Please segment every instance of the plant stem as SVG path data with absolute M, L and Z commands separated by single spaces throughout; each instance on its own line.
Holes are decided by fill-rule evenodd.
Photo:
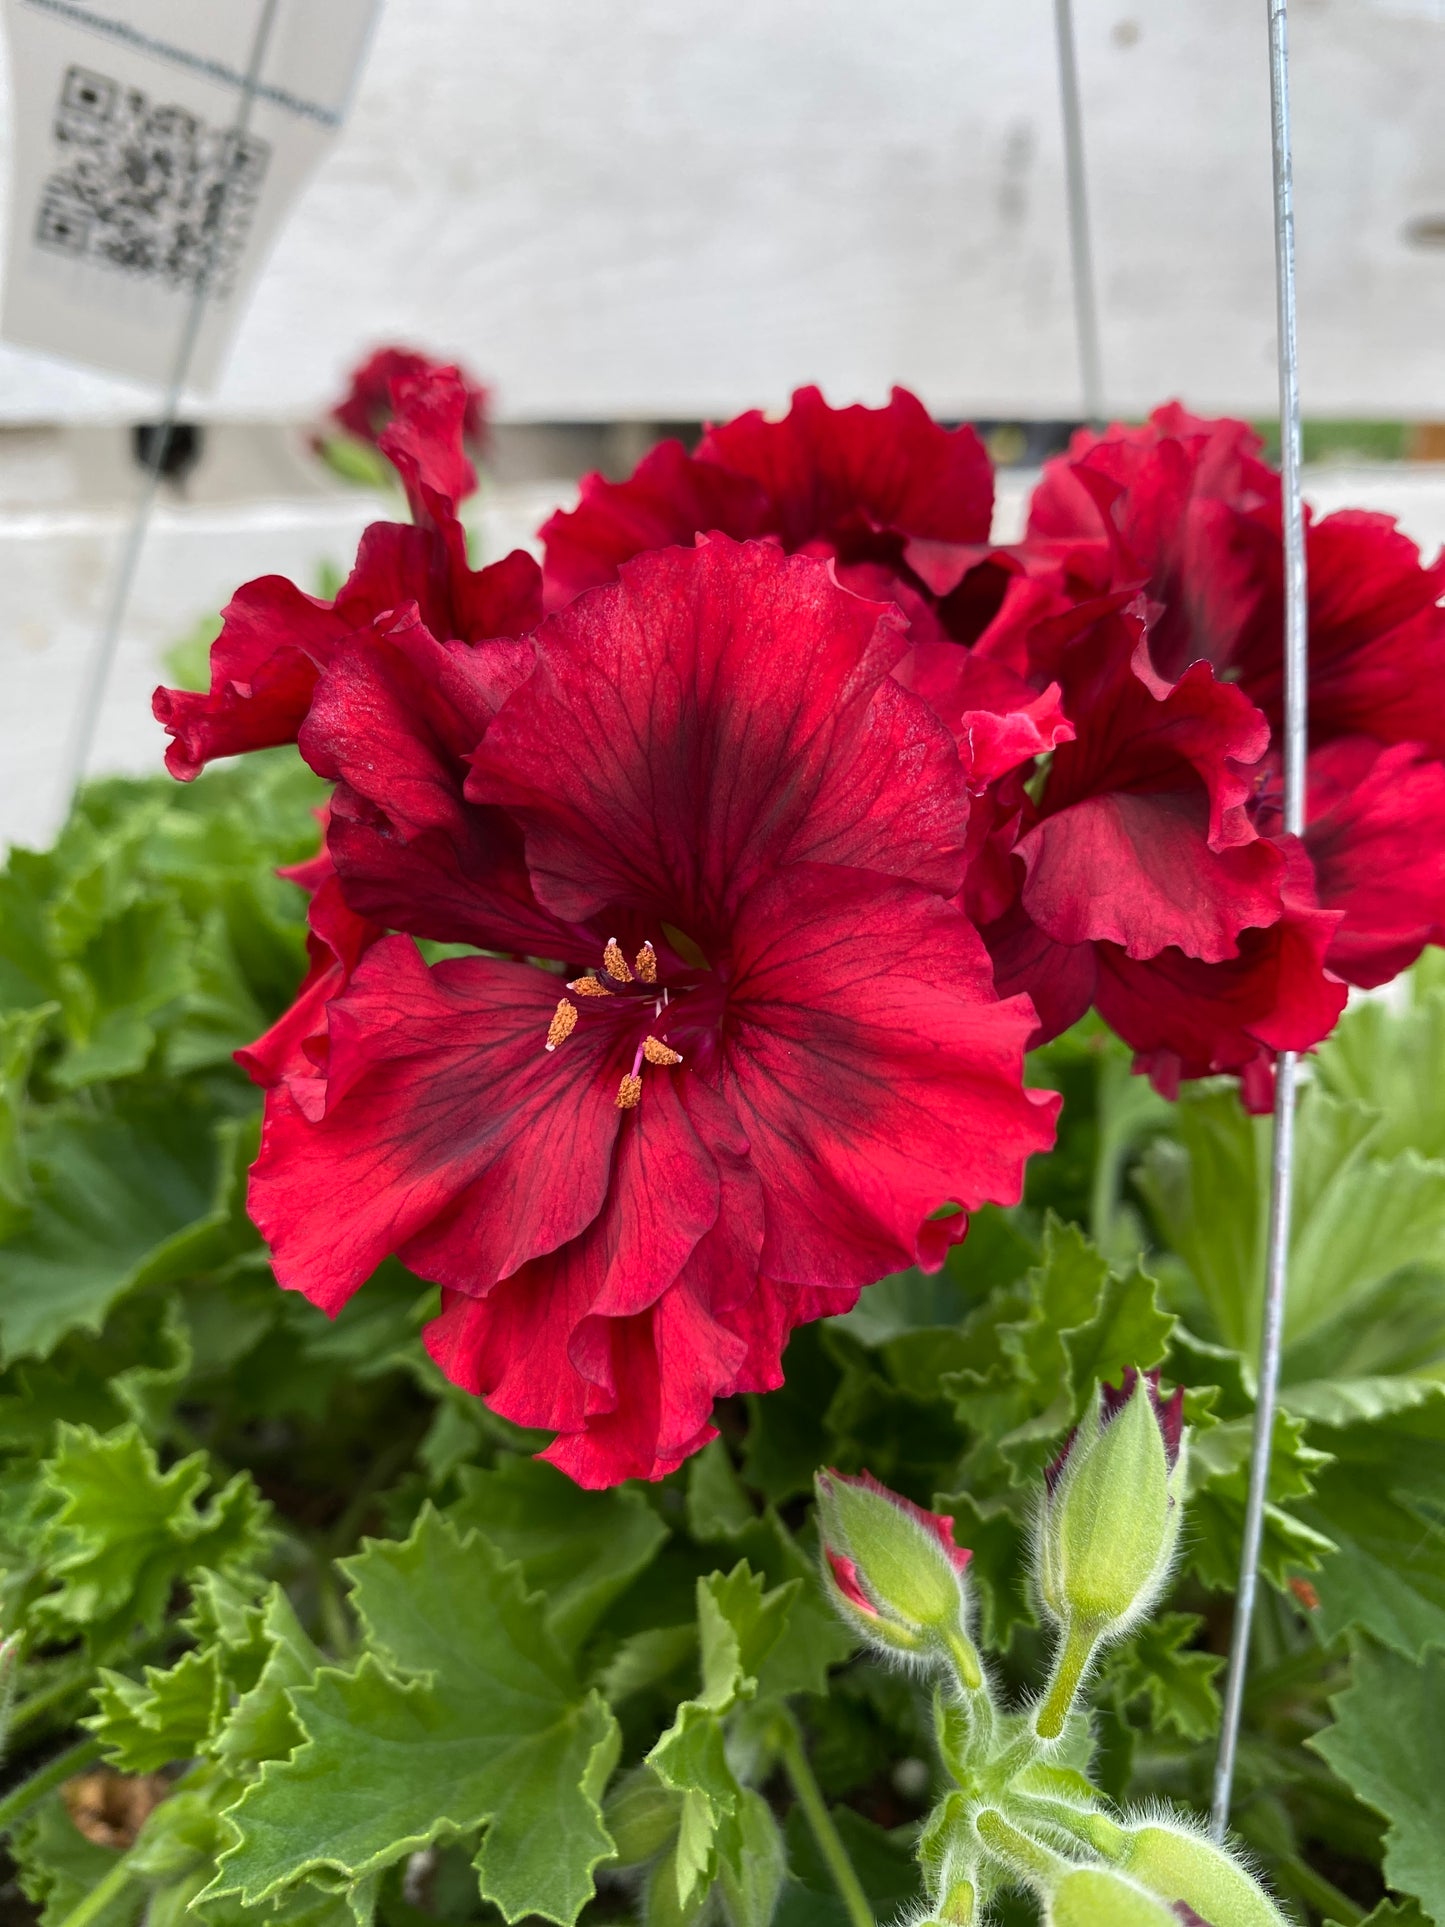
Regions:
M 978 1835 L 988 1849 L 1013 1872 L 1032 1879 L 1047 1881 L 1070 1863 L 1052 1849 L 1015 1827 L 994 1809 L 986 1809 L 978 1814 L 975 1824 Z
M 411 1435 L 396 1440 L 373 1457 L 354 1489 L 341 1515 L 328 1532 L 324 1542 L 325 1556 L 339 1557 L 348 1550 L 373 1500 L 390 1479 L 407 1464 L 417 1447 L 419 1440 Z
M 1056 1654 L 1052 1676 L 1046 1695 L 1035 1714 L 1034 1729 L 1040 1738 L 1055 1740 L 1062 1732 L 1075 1698 L 1081 1686 L 1097 1641 L 1097 1634 L 1093 1628 L 1072 1619 L 1068 1623 Z
M 780 1725 L 780 1757 L 799 1804 L 804 1813 L 853 1927 L 875 1927 L 872 1909 L 835 1826 L 802 1745 L 801 1736 L 791 1714 Z
M 59 1923 L 59 1927 L 88 1927 L 135 1877 L 127 1856 L 122 1855 L 116 1863 L 64 1919 Z
M 1276 1855 L 1275 1862 L 1280 1876 L 1312 1907 L 1318 1909 L 1324 1918 L 1338 1923 L 1340 1927 L 1358 1927 L 1366 1918 L 1365 1911 L 1325 1877 L 1302 1859 L 1292 1855 Z
M 1110 1860 L 1121 1860 L 1127 1851 L 1131 1836 L 1098 1810 L 1075 1808 L 1065 1801 L 1038 1795 L 1028 1795 L 1029 1812 L 1041 1823 L 1058 1829 Z
M 99 1756 L 100 1742 L 93 1738 L 85 1738 L 56 1756 L 0 1799 L 0 1832 L 6 1831 L 39 1800 Z
M 17 1703 L 11 1711 L 8 1733 L 11 1740 L 26 1727 L 75 1695 L 84 1691 L 94 1679 L 95 1668 L 87 1662 L 83 1667 L 69 1670 Z
M 990 1784 L 999 1789 L 1007 1787 L 1017 1775 L 1034 1762 L 1039 1756 L 1039 1744 L 1035 1734 L 1026 1729 L 1021 1733 L 1001 1752 L 987 1762 L 987 1773 Z
M 978 1692 L 984 1684 L 981 1662 L 972 1641 L 963 1633 L 956 1630 L 948 1632 L 946 1640 L 952 1665 L 963 1687 L 970 1693 Z
M 324 1636 L 336 1658 L 343 1663 L 350 1657 L 354 1643 L 335 1578 L 332 1562 L 323 1554 L 317 1564 L 317 1595 L 318 1611 Z

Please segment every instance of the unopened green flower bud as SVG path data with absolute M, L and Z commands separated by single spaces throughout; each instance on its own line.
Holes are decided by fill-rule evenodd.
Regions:
M 1159 1400 L 1157 1372 L 1146 1377 L 1130 1369 L 1121 1390 L 1107 1386 L 1049 1474 L 1039 1525 L 1037 1570 L 1043 1601 L 1059 1623 L 1085 1625 L 1101 1635 L 1118 1632 L 1146 1612 L 1168 1575 L 1178 1537 L 1183 1466 L 1182 1391 L 1165 1405 Z
M 1101 1867 L 1077 1867 L 1062 1876 L 1047 1895 L 1044 1914 L 1046 1927 L 1180 1927 L 1180 1915 L 1157 1897 L 1116 1871 Z
M 928 1511 L 881 1485 L 866 1473 L 854 1479 L 830 1470 L 818 1473 L 816 1482 L 825 1572 L 831 1597 L 844 1618 L 865 1639 L 882 1649 L 904 1654 L 946 1653 L 966 1688 L 977 1688 L 983 1680 L 977 1654 L 968 1636 L 966 1574 L 972 1552 L 955 1544 L 951 1519 Z
M 1159 1399 L 1157 1371 L 1144 1376 L 1128 1367 L 1121 1388 L 1103 1386 L 1089 1414 L 1046 1475 L 1046 1495 L 1038 1520 L 1036 1571 L 1042 1600 L 1063 1631 L 1049 1688 L 1035 1715 L 1035 1732 L 1046 1740 L 1059 1738 L 1100 1643 L 1118 1635 L 1147 1612 L 1167 1578 L 1178 1539 L 1184 1439 L 1181 1389 L 1165 1404 Z
M 1153 1822 L 1123 1830 L 1125 1843 L 1122 1852 L 1110 1855 L 1124 1872 L 1166 1901 L 1183 1903 L 1213 1927 L 1285 1927 L 1284 1918 L 1257 1881 L 1232 1856 L 1201 1833 L 1182 1825 Z

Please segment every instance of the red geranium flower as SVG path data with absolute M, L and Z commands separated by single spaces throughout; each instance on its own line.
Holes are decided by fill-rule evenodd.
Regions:
M 1384 516 L 1351 510 L 1309 522 L 1310 755 L 1307 849 L 1313 860 L 1321 905 L 1342 912 L 1327 955 L 1331 970 L 1359 985 L 1383 983 L 1416 957 L 1425 943 L 1445 941 L 1445 837 L 1445 558 L 1425 569 L 1415 546 Z M 1236 684 L 1267 717 L 1273 737 L 1252 807 L 1262 829 L 1279 821 L 1283 609 L 1279 476 L 1259 458 L 1259 438 L 1243 422 L 1196 419 L 1176 404 L 1157 410 L 1146 425 L 1077 435 L 1067 458 L 1049 465 L 1032 504 L 1027 549 L 1087 594 L 1103 583 L 1143 590 L 1150 602 L 1149 651 L 1156 672 L 1173 681 L 1200 660 Z
M 961 548 L 971 554 L 988 540 L 993 504 L 992 472 L 986 453 L 971 427 L 945 430 L 910 392 L 896 387 L 886 408 L 830 407 L 816 387 L 796 391 L 787 417 L 772 421 L 757 410 L 706 431 L 694 457 L 673 440 L 651 450 L 628 481 L 612 484 L 595 474 L 584 477 L 577 509 L 555 515 L 543 529 L 548 607 L 560 606 L 583 589 L 614 580 L 620 563 L 651 548 L 691 544 L 698 533 L 714 529 L 740 539 L 769 535 L 790 552 L 834 556 L 846 586 L 901 602 L 914 615 L 931 601 L 924 580 L 908 563 L 909 545 L 919 543 L 931 554 Z
M 331 411 L 331 419 L 348 433 L 375 446 L 398 410 L 393 391 L 398 383 L 433 379 L 447 367 L 421 352 L 395 345 L 378 348 L 354 370 L 346 396 Z M 465 398 L 461 432 L 469 445 L 479 448 L 485 440 L 490 391 L 457 368 Z
M 1322 961 L 1340 915 L 1319 910 L 1303 852 L 1256 820 L 1257 786 L 1268 777 L 1269 724 L 1240 690 L 1197 661 L 1172 682 L 1157 673 L 1148 648 L 1148 604 L 1119 595 L 1076 603 L 1042 572 L 1015 574 L 995 617 L 972 650 L 929 639 L 916 644 L 898 672 L 946 720 L 986 790 L 974 808 L 964 902 L 990 947 L 1001 993 L 1028 992 L 1040 1017 L 1036 1043 L 1056 1035 L 1094 1006 L 1137 1052 L 1136 1066 L 1172 1095 L 1182 1078 L 1232 1070 L 1244 1074 L 1247 1102 L 1269 1102 L 1274 1050 L 1312 1046 L 1332 1027 L 1346 993 Z
M 469 568 L 457 505 L 476 480 L 462 445 L 468 387 L 455 369 L 430 369 L 393 382 L 396 414 L 378 442 L 404 482 L 415 526 L 377 522 L 364 532 L 355 566 L 333 603 L 308 595 L 282 576 L 263 577 L 241 588 L 223 613 L 223 628 L 211 651 L 211 687 L 206 693 L 160 688 L 153 698 L 153 711 L 173 739 L 165 756 L 172 775 L 189 781 L 213 758 L 294 741 L 309 710 L 318 675 L 353 637 L 369 632 L 375 622 L 414 603 L 434 636 L 465 641 L 526 634 L 541 616 L 540 577 L 535 561 L 521 549 L 479 572 Z
M 1026 999 L 997 1000 L 984 948 L 953 898 L 962 883 L 969 797 L 951 736 L 889 673 L 907 645 L 898 615 L 839 589 L 825 563 L 716 538 L 642 558 L 541 626 L 527 661 L 516 645 L 439 643 L 412 617 L 345 646 L 322 674 L 301 747 L 339 785 L 327 841 L 357 930 L 323 925 L 307 1007 L 258 1067 L 271 1087 L 250 1204 L 282 1283 L 334 1312 L 390 1252 L 444 1289 L 427 1345 L 449 1375 L 516 1422 L 558 1434 L 545 1455 L 586 1485 L 666 1473 L 711 1436 L 710 1408 L 723 1393 L 775 1386 L 789 1328 L 851 1304 L 864 1283 L 914 1263 L 936 1268 L 980 1202 L 1018 1198 L 1026 1156 L 1051 1142 L 1056 1099 L 1022 1089 L 1022 1048 L 1035 1019 Z M 426 965 L 408 934 L 373 937 L 372 923 L 528 955 L 528 962 L 469 956 Z

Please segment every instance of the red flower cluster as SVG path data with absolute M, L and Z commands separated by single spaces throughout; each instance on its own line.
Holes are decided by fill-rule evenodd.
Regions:
M 250 1200 L 282 1281 L 333 1312 L 390 1252 L 444 1289 L 427 1342 L 447 1373 L 517 1422 L 557 1433 L 547 1456 L 586 1484 L 667 1472 L 707 1438 L 717 1396 L 775 1385 L 789 1328 L 850 1304 L 864 1283 L 910 1264 L 938 1265 L 980 1201 L 1016 1199 L 1026 1157 L 1051 1142 L 1053 1100 L 1022 1088 L 1022 1048 L 1096 1006 L 1164 1090 L 1209 1071 L 1239 1071 L 1251 1103 L 1267 1101 L 1276 1050 L 1309 1047 L 1329 1031 L 1351 981 L 1380 982 L 1445 926 L 1445 720 L 1439 576 L 1379 517 L 1328 517 L 1311 534 L 1315 680 L 1310 833 L 1301 845 L 1279 827 L 1279 485 L 1242 428 L 1163 411 L 1145 428 L 1083 438 L 1045 475 L 1023 543 L 991 549 L 992 475 L 972 431 L 943 429 L 902 390 L 882 409 L 833 409 L 804 389 L 782 421 L 751 414 L 707 433 L 695 454 L 664 443 L 624 483 L 584 480 L 579 507 L 546 525 L 544 572 L 522 553 L 471 571 L 455 506 L 473 479 L 462 448 L 468 391 L 454 370 L 417 370 L 397 378 L 380 446 L 403 476 L 416 526 L 374 526 L 337 601 L 325 605 L 274 578 L 247 586 L 228 608 L 208 694 L 157 693 L 174 773 L 192 777 L 209 757 L 291 739 L 333 787 L 324 854 L 296 878 L 311 889 L 312 970 L 294 1008 L 242 1058 L 270 1095 Z M 417 939 L 475 951 L 428 964 Z
M 1280 484 L 1244 423 L 1199 421 L 1172 405 L 1141 428 L 1079 434 L 1067 457 L 1047 466 L 1021 544 L 990 549 L 991 484 L 982 452 L 968 430 L 947 433 L 901 390 L 885 410 L 829 410 L 815 390 L 801 390 L 783 421 L 751 415 L 708 433 L 694 456 L 664 444 L 623 484 L 585 480 L 579 507 L 544 529 L 548 598 L 608 577 L 625 555 L 705 526 L 770 536 L 792 550 L 832 556 L 840 582 L 894 602 L 909 617 L 911 649 L 895 672 L 952 730 L 973 792 L 964 905 L 986 939 L 1001 994 L 1028 992 L 1038 1009 L 1040 1042 L 1094 1007 L 1136 1050 L 1136 1066 L 1172 1095 L 1182 1078 L 1236 1071 L 1252 1107 L 1269 1105 L 1275 1052 L 1308 1048 L 1329 1032 L 1351 983 L 1380 984 L 1445 934 L 1445 561 L 1430 568 L 1387 518 L 1354 512 L 1310 526 L 1312 692 L 1308 830 L 1302 844 L 1281 832 L 1282 585 Z
M 368 530 L 353 579 L 329 608 L 280 583 L 250 585 L 228 610 L 208 695 L 159 694 L 177 774 L 191 775 L 208 756 L 296 736 L 309 764 L 333 783 L 324 855 L 296 878 L 312 888 L 312 970 L 293 1009 L 242 1058 L 269 1096 L 249 1204 L 282 1281 L 333 1313 L 391 1252 L 443 1290 L 427 1344 L 447 1373 L 514 1421 L 558 1434 L 545 1455 L 587 1485 L 666 1473 L 708 1438 L 717 1397 L 776 1385 L 789 1329 L 852 1303 L 863 1284 L 914 1263 L 936 1269 L 980 1202 L 1018 1198 L 1026 1157 L 1052 1142 L 1056 1098 L 1023 1088 L 1023 1047 L 1035 1021 L 1028 998 L 998 999 L 987 954 L 959 902 L 967 865 L 970 793 L 951 733 L 895 675 L 910 645 L 898 611 L 839 586 L 829 561 L 719 534 L 642 555 L 538 625 L 535 566 L 519 556 L 474 575 L 466 566 L 454 510 L 460 481 L 461 384 L 448 371 L 397 386 L 398 414 L 380 443 L 406 478 L 418 527 Z M 427 963 L 416 939 L 471 946 L 478 953 Z
M 1308 524 L 1310 672 L 1306 849 L 1318 904 L 1334 916 L 1324 957 L 1330 970 L 1351 984 L 1379 986 L 1415 959 L 1426 944 L 1445 942 L 1445 560 L 1423 567 L 1418 550 L 1385 515 L 1346 510 Z M 1244 423 L 1200 420 L 1173 404 L 1157 411 L 1143 427 L 1077 437 L 1066 459 L 1050 466 L 1033 501 L 1029 544 L 1053 553 L 1076 585 L 1141 592 L 1148 601 L 1148 655 L 1156 674 L 1175 680 L 1197 663 L 1244 694 L 1269 724 L 1269 744 L 1250 772 L 1249 819 L 1268 836 L 1280 816 L 1283 592 L 1280 478 L 1259 457 L 1259 440 Z

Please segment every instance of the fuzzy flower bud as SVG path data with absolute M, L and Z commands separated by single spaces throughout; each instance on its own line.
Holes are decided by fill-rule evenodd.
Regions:
M 1046 1927 L 1180 1927 L 1180 1922 L 1192 1919 L 1188 1911 L 1181 1912 L 1116 1871 L 1101 1867 L 1077 1867 L 1062 1875 L 1047 1896 L 1044 1916 Z
M 1193 1828 L 1160 1819 L 1127 1828 L 1107 1828 L 1112 1837 L 1100 1845 L 1119 1869 L 1164 1900 L 1182 1905 L 1215 1927 L 1285 1927 L 1284 1918 L 1257 1881 L 1227 1851 Z
M 951 1519 L 928 1511 L 881 1485 L 866 1472 L 854 1479 L 830 1470 L 818 1473 L 816 1482 L 824 1566 L 829 1592 L 842 1616 L 864 1639 L 886 1651 L 907 1654 L 946 1653 L 966 1688 L 977 1689 L 982 1677 L 976 1652 L 968 1636 L 966 1574 L 972 1552 L 955 1544 Z
M 1039 1522 L 1037 1574 L 1045 1605 L 1060 1623 L 1080 1622 L 1103 1633 L 1117 1633 L 1146 1613 L 1168 1574 L 1178 1536 L 1183 1465 L 1182 1389 L 1165 1404 L 1159 1399 L 1157 1371 L 1145 1377 L 1129 1367 L 1122 1388 L 1103 1386 L 1101 1397 L 1046 1476 L 1047 1491 Z
M 1160 1401 L 1157 1371 L 1144 1376 L 1128 1367 L 1121 1388 L 1106 1387 L 1047 1475 L 1036 1540 L 1036 1576 L 1044 1605 L 1063 1631 L 1049 1688 L 1035 1715 L 1035 1732 L 1047 1741 L 1059 1738 L 1099 1644 L 1118 1635 L 1147 1612 L 1167 1579 L 1178 1538 L 1183 1467 L 1182 1389 L 1166 1403 Z

